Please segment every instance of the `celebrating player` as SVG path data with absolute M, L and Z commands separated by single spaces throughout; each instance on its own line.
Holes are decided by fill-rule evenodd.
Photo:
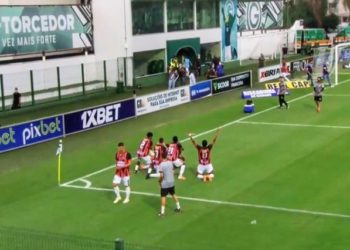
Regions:
M 317 83 L 314 87 L 314 100 L 316 104 L 316 108 L 317 112 L 320 112 L 321 110 L 322 95 L 323 89 L 324 91 L 324 86 L 320 77 L 317 78 Z
M 152 147 L 153 143 L 152 140 L 153 134 L 152 132 L 148 132 L 146 135 L 146 136 L 141 142 L 139 148 L 137 152 L 138 160 L 135 166 L 135 173 L 138 173 L 139 169 L 148 169 L 150 166 L 151 162 L 151 158 L 150 151 Z
M 121 199 L 119 187 L 120 183 L 122 182 L 126 189 L 125 191 L 126 193 L 126 197 L 124 201 L 123 202 L 124 204 L 129 202 L 130 194 L 131 190 L 129 184 L 130 180 L 129 169 L 131 162 L 131 157 L 130 153 L 125 150 L 124 142 L 120 142 L 118 145 L 118 150 L 115 157 L 116 162 L 116 166 L 114 178 L 112 183 L 116 197 L 114 201 L 115 204 L 119 202 Z
M 185 171 L 186 166 L 185 165 L 185 160 L 183 156 L 181 156 L 181 154 L 183 150 L 183 148 L 180 142 L 178 142 L 178 137 L 176 136 L 174 136 L 171 144 L 169 144 L 167 152 L 167 159 L 171 161 L 176 168 L 180 168 L 180 170 L 178 178 L 179 180 L 183 180 L 187 179 L 183 176 Z
M 211 151 L 217 139 L 220 130 L 218 128 L 212 142 L 209 146 L 207 140 L 203 140 L 201 146 L 197 144 L 193 138 L 191 132 L 189 135 L 193 145 L 194 145 L 198 152 L 198 159 L 199 163 L 197 167 L 197 178 L 204 181 L 204 182 L 208 181 L 212 181 L 213 177 L 214 179 L 213 167 L 211 163 Z
M 156 172 L 157 173 L 150 173 L 152 172 L 152 168 L 149 168 L 146 177 L 146 179 L 149 179 L 151 177 L 158 178 L 160 177 L 159 170 L 159 166 L 163 159 L 163 156 L 164 152 L 167 152 L 167 149 L 163 138 L 161 137 L 156 145 L 155 144 L 154 151 L 154 155 L 152 160 L 152 164 L 153 168 Z

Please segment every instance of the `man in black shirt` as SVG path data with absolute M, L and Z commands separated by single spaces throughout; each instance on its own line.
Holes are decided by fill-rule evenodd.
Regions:
M 21 108 L 21 103 L 20 98 L 21 100 L 21 95 L 18 91 L 18 88 L 15 88 L 15 92 L 13 94 L 13 102 L 11 110 L 12 108 L 12 110 Z

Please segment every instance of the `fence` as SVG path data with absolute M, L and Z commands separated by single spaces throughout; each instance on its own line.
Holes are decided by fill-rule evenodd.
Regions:
M 146 246 L 138 244 L 126 243 L 120 239 L 108 241 L 81 237 L 76 237 L 65 235 L 56 234 L 16 228 L 6 227 L 0 227 L 0 249 L 3 250 L 173 250 L 175 249 L 150 246 Z
M 89 93 L 105 91 L 112 88 L 118 88 L 117 82 L 120 90 L 120 85 L 133 83 L 128 72 L 132 66 L 132 58 L 120 58 L 112 60 L 61 66 L 53 68 L 44 68 L 27 71 L 11 73 L 5 73 L 0 75 L 0 112 L 10 108 L 12 104 L 12 98 L 15 86 L 17 87 L 22 96 L 21 97 L 22 106 L 33 105 L 37 103 L 55 100 L 60 100 L 65 97 L 81 95 L 85 95 Z

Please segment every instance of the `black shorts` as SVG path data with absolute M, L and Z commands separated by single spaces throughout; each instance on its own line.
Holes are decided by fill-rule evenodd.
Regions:
M 322 102 L 322 96 L 314 96 L 314 101 L 318 102 Z
M 175 194 L 175 186 L 168 188 L 161 188 L 160 195 L 161 193 L 161 197 L 166 197 L 168 194 L 173 195 Z

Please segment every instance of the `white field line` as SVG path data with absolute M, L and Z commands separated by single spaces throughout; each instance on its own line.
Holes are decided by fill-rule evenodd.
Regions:
M 350 95 L 348 94 L 323 94 L 323 96 L 332 97 L 350 97 Z
M 179 196 L 180 200 L 185 200 L 199 202 L 219 205 L 223 205 L 239 207 L 244 207 L 261 209 L 277 211 L 284 212 L 299 214 L 313 215 L 318 216 L 330 217 L 343 218 L 350 219 L 350 215 L 345 214 L 341 214 L 329 212 L 311 211 L 312 210 L 297 209 L 271 206 L 267 205 L 263 205 L 244 203 L 225 201 L 207 199 L 201 198 L 189 197 Z M 65 187 L 79 189 L 98 191 L 107 192 L 113 192 L 113 189 L 92 187 L 87 188 L 85 187 L 67 184 L 63 186 Z M 147 196 L 152 197 L 160 197 L 160 195 L 155 193 L 141 192 L 133 191 L 130 193 L 137 195 Z
M 213 129 L 211 129 L 195 135 L 193 138 L 196 138 L 216 131 L 217 129 L 227 127 L 243 121 L 250 118 L 267 112 L 273 110 L 277 108 L 277 106 L 273 106 L 267 109 L 248 115 L 233 121 L 229 122 L 218 127 Z M 81 179 L 85 179 L 111 169 L 115 167 L 115 165 L 114 164 L 107 167 L 91 173 L 86 175 L 61 184 L 61 186 L 66 186 L 71 184 Z M 313 94 L 311 93 L 295 98 L 289 101 L 289 103 L 291 103 L 302 99 L 311 95 Z M 180 141 L 183 142 L 189 141 L 189 138 L 184 139 Z M 136 158 L 135 156 L 132 160 L 133 160 L 137 159 Z
M 283 123 L 265 122 L 243 121 L 238 122 L 241 124 L 262 125 L 273 126 L 277 126 L 296 127 L 301 127 L 318 128 L 337 129 L 350 129 L 350 126 L 345 126 L 327 125 L 321 125 L 305 124 Z

